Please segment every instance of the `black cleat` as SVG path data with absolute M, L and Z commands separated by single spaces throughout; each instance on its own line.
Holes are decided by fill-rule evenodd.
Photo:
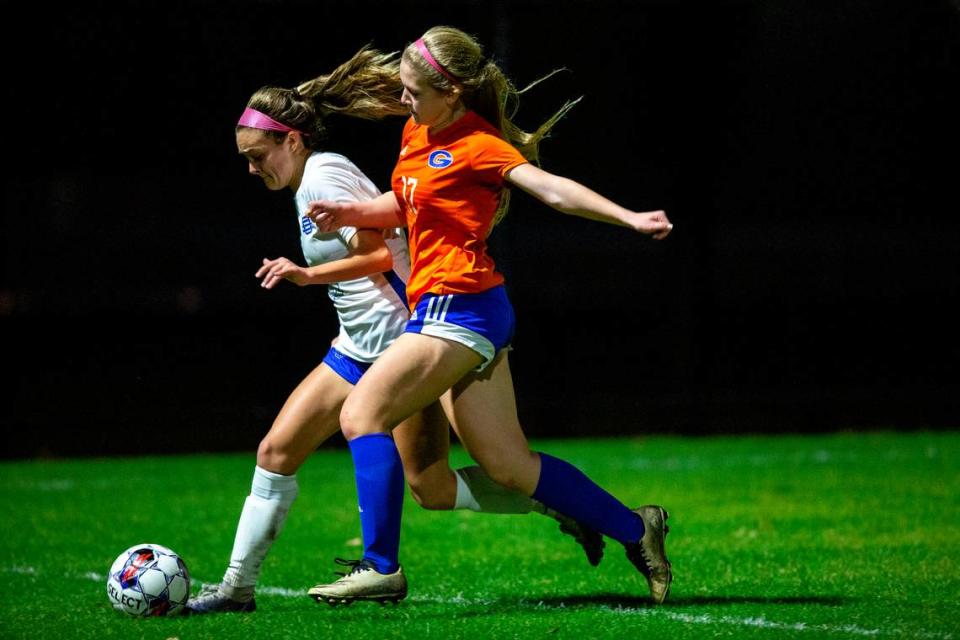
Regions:
M 546 508 L 544 514 L 560 522 L 560 531 L 566 535 L 573 537 L 582 548 L 590 565 L 597 567 L 603 558 L 605 543 L 602 534 L 573 519 L 550 508 Z

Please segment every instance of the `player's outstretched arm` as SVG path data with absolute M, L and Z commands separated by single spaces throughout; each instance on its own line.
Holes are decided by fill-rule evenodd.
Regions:
M 661 240 L 669 234 L 673 227 L 664 211 L 635 212 L 624 208 L 579 183 L 564 177 L 551 174 L 529 163 L 518 166 L 509 172 L 507 180 L 558 211 L 598 221 L 629 227 L 637 231 L 651 236 L 657 240 Z
M 404 227 L 406 223 L 402 220 L 400 206 L 391 190 L 374 199 L 358 202 L 348 202 L 344 203 L 325 200 L 312 201 L 308 203 L 307 215 L 315 222 L 321 231 L 328 232 L 346 226 L 352 226 L 358 228 L 379 228 Z
M 342 259 L 309 267 L 302 267 L 283 257 L 271 260 L 264 257 L 262 266 L 255 275 L 262 279 L 261 286 L 271 290 L 280 280 L 287 280 L 301 286 L 316 284 L 325 284 L 358 278 L 375 273 L 381 273 L 392 268 L 393 262 L 392 255 L 385 243 L 381 232 L 361 229 L 350 240 L 350 255 Z

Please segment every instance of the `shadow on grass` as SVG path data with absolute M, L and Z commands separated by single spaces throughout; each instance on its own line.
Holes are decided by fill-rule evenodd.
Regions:
M 806 605 L 843 606 L 851 603 L 851 599 L 835 596 L 704 596 L 670 597 L 664 605 L 656 605 L 661 607 L 668 606 L 738 605 L 745 604 L 778 605 Z M 553 596 L 535 600 L 525 599 L 516 601 L 517 605 L 531 605 L 553 607 L 570 607 L 596 605 L 629 609 L 651 608 L 655 606 L 645 597 L 610 594 L 594 594 L 588 595 Z

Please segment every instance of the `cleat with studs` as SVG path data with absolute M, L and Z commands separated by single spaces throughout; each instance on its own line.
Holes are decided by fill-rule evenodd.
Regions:
M 663 603 L 668 596 L 673 577 L 671 565 L 665 554 L 665 538 L 670 528 L 665 524 L 670 515 L 664 508 L 657 505 L 646 505 L 633 510 L 641 517 L 645 530 L 640 542 L 625 544 L 627 557 L 646 578 L 653 602 L 657 604 Z
M 595 567 L 599 565 L 603 557 L 605 544 L 602 534 L 578 521 L 549 509 L 546 514 L 557 520 L 560 524 L 560 531 L 566 535 L 573 537 L 582 548 L 590 565 Z
M 189 599 L 186 605 L 185 612 L 190 615 L 235 612 L 253 612 L 256 608 L 255 601 L 252 597 L 248 600 L 242 601 L 231 598 L 229 594 L 224 592 L 220 585 L 204 585 L 196 597 Z
M 407 582 L 400 566 L 395 573 L 387 574 L 380 573 L 370 561 L 364 559 L 358 560 L 346 560 L 336 557 L 335 562 L 340 565 L 350 567 L 350 571 L 340 574 L 341 578 L 332 583 L 317 585 L 308 591 L 308 595 L 318 602 L 325 602 L 331 606 L 348 605 L 358 600 L 379 602 L 383 605 L 389 602 L 396 604 L 407 596 Z

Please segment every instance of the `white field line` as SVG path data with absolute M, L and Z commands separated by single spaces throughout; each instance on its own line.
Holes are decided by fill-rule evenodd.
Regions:
M 613 609 L 613 611 L 629 615 L 658 615 L 681 622 L 692 624 L 724 625 L 754 627 L 766 629 L 794 631 L 808 631 L 834 633 L 844 633 L 857 636 L 875 637 L 884 636 L 894 636 L 944 640 L 953 640 L 953 633 L 928 632 L 923 630 L 912 630 L 908 632 L 897 629 L 869 629 L 850 624 L 846 625 L 835 625 L 779 622 L 761 617 L 742 618 L 731 616 L 712 616 L 708 614 L 693 615 L 659 609 Z
M 860 637 L 882 637 L 889 636 L 921 638 L 925 640 L 954 640 L 955 636 L 951 633 L 930 632 L 920 629 L 905 631 L 901 629 L 866 628 L 855 625 L 837 625 L 782 622 L 761 617 L 718 616 L 707 614 L 690 614 L 672 611 L 666 608 L 644 608 L 630 609 L 621 607 L 597 606 L 597 610 L 605 610 L 616 615 L 632 615 L 656 618 L 664 618 L 690 625 L 745 627 L 804 632 L 843 634 Z M 452 606 L 490 606 L 498 601 L 489 599 L 469 599 L 458 593 L 455 597 L 446 597 L 427 595 L 413 596 L 409 599 L 414 602 Z M 291 598 L 301 598 L 306 596 L 306 590 L 280 587 L 259 586 L 256 593 Z M 94 572 L 87 572 L 64 577 L 104 583 L 107 575 Z M 39 573 L 35 568 L 27 566 L 4 567 L 0 572 L 35 576 Z M 543 604 L 530 601 L 529 606 L 543 608 Z M 202 586 L 210 583 L 195 581 Z

